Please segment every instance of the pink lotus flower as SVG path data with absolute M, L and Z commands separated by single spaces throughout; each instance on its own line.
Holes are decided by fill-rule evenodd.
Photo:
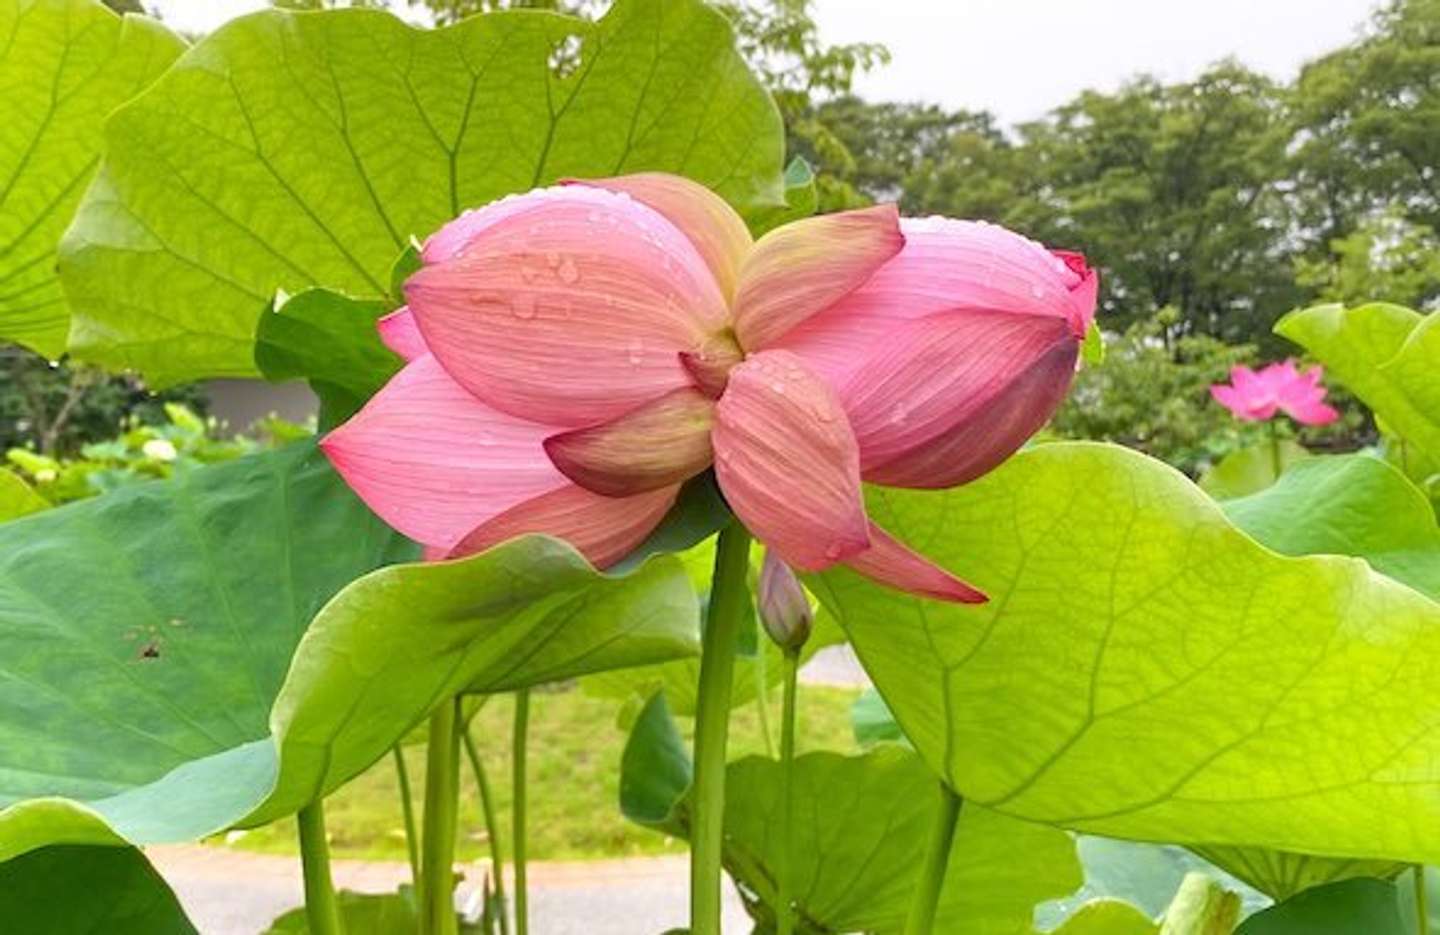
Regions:
M 439 558 L 467 555 L 519 534 L 541 532 L 567 539 L 599 568 L 614 563 L 640 543 L 672 506 L 683 481 L 713 466 L 727 503 L 752 533 L 795 569 L 812 572 L 840 563 L 887 585 L 944 599 L 982 602 L 983 595 L 890 537 L 866 517 L 861 481 L 934 489 L 964 483 L 995 467 L 1046 421 L 1070 385 L 1080 341 L 1093 315 L 1098 280 L 1079 255 L 1049 251 L 998 226 L 941 219 L 901 220 L 889 205 L 797 221 L 754 241 L 739 217 L 717 195 L 681 177 L 644 174 L 569 184 L 502 199 L 450 222 L 424 244 L 423 266 L 405 285 L 408 306 L 381 320 L 382 339 L 410 363 L 358 413 L 321 443 L 337 470 L 377 513 Z
M 1323 425 L 1334 421 L 1340 413 L 1322 401 L 1327 393 L 1321 383 L 1323 369 L 1317 365 L 1302 373 L 1298 371 L 1292 358 L 1281 362 L 1271 363 L 1257 372 L 1242 365 L 1231 368 L 1231 384 L 1214 384 L 1209 388 L 1213 398 L 1240 419 L 1248 421 L 1265 421 L 1273 417 L 1278 410 L 1283 411 L 1299 423 L 1307 425 Z

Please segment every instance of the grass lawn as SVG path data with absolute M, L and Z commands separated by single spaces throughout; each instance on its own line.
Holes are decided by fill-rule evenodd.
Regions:
M 684 852 L 686 845 L 627 822 L 618 809 L 619 764 L 626 735 L 617 725 L 617 702 L 594 698 L 572 687 L 554 691 L 536 691 L 531 695 L 529 784 L 530 804 L 529 856 L 533 859 L 587 859 Z M 334 857 L 406 860 L 406 848 L 397 779 L 392 759 L 387 756 L 326 800 L 326 816 Z M 509 741 L 513 703 L 509 695 L 490 699 L 471 726 L 497 802 L 499 833 L 506 861 L 510 857 L 509 810 L 511 795 Z M 853 750 L 849 708 L 859 691 L 801 685 L 797 745 L 801 752 L 812 749 Z M 473 773 L 462 755 L 462 788 L 459 850 L 461 859 L 489 856 Z M 294 821 L 284 820 L 262 828 L 229 835 L 229 846 L 272 853 L 296 853 Z M 735 710 L 731 721 L 730 758 L 765 751 L 756 704 Z M 424 746 L 417 743 L 405 747 L 418 823 L 424 779 Z M 772 703 L 771 728 L 778 732 L 778 689 Z M 680 718 L 680 726 L 688 733 L 694 722 Z M 424 737 L 424 724 L 412 739 Z

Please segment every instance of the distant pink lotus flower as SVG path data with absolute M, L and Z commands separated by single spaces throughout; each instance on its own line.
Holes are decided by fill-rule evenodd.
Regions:
M 609 566 L 634 549 L 671 509 L 683 481 L 712 467 L 729 506 L 752 533 L 795 569 L 812 573 L 840 562 L 877 581 L 919 594 L 963 602 L 984 601 L 984 595 L 893 539 L 866 517 L 861 482 L 939 489 L 964 483 L 997 466 L 1047 420 L 1067 390 L 1096 299 L 1097 278 L 1078 254 L 1054 253 L 998 226 L 942 219 L 902 220 L 889 205 L 800 220 L 753 240 L 741 219 L 717 195 L 683 177 L 643 174 L 567 184 L 502 199 L 448 223 L 423 246 L 423 267 L 404 284 L 408 305 L 380 321 L 382 338 L 410 363 L 361 410 L 321 443 L 337 470 L 376 512 L 439 559 L 467 555 L 523 533 L 545 533 L 569 540 L 597 567 Z
M 1263 421 L 1271 419 L 1278 411 L 1283 411 L 1301 424 L 1310 425 L 1328 424 L 1338 418 L 1339 412 L 1322 401 L 1327 393 L 1321 383 L 1323 368 L 1317 365 L 1302 373 L 1298 371 L 1293 358 L 1272 363 L 1257 371 L 1239 364 L 1231 369 L 1231 384 L 1214 384 L 1210 388 L 1213 398 L 1240 419 L 1248 421 Z

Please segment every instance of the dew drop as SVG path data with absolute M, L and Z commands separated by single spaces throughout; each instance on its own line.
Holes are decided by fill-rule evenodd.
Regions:
M 633 366 L 638 366 L 642 363 L 644 351 L 644 345 L 643 341 L 637 338 L 630 341 L 628 348 L 628 357 L 629 363 Z
M 481 430 L 475 434 L 474 441 L 481 446 L 488 446 L 494 444 L 494 436 L 488 431 Z
M 539 274 L 537 270 L 529 266 L 521 265 L 520 270 L 521 278 L 527 283 L 531 283 L 535 282 Z
M 560 263 L 557 270 L 557 274 L 560 280 L 567 284 L 574 284 L 579 278 L 579 272 L 574 260 L 567 256 Z
M 560 265 L 561 261 L 561 257 L 557 252 L 551 251 L 547 251 L 545 254 L 545 258 L 547 263 L 551 269 L 554 269 Z
M 826 558 L 831 561 L 837 561 L 843 553 L 844 549 L 842 543 L 837 540 L 826 547 L 825 554 Z
M 533 295 L 526 293 L 517 296 L 512 300 L 511 309 L 515 317 L 524 320 L 534 319 L 536 312 L 536 300 Z
M 783 395 L 786 391 L 786 387 L 783 380 L 775 380 L 770 385 L 771 390 L 777 394 Z
M 890 417 L 890 422 L 895 425 L 900 425 L 906 422 L 908 418 L 908 408 L 902 403 L 896 403 L 893 408 Z
M 1045 289 L 1040 283 L 1035 283 L 1031 285 L 1031 294 L 1036 299 L 1043 299 L 1047 293 Z

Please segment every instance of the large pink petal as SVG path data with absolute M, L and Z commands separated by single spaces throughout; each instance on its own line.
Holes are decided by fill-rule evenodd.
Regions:
M 861 469 L 866 480 L 897 486 L 937 488 L 967 483 L 999 464 L 1049 420 L 1071 383 L 1079 346 L 1067 323 L 1061 318 L 999 311 L 947 311 L 898 326 L 865 370 L 858 373 L 840 393 L 861 451 Z
M 777 345 L 803 355 L 809 364 L 838 387 L 867 365 L 872 354 L 885 346 L 897 325 L 942 311 L 976 309 L 1053 316 L 1067 321 L 1078 338 L 1094 315 L 1096 275 L 1071 255 L 1057 255 L 1035 242 L 1000 227 L 986 223 L 932 218 L 900 220 L 906 244 L 903 250 L 858 289 L 781 338 Z
M 407 307 L 402 307 L 380 318 L 377 322 L 377 330 L 382 342 L 393 352 L 408 362 L 429 353 L 412 315 Z
M 947 601 L 972 604 L 983 603 L 988 600 L 985 594 L 899 542 L 872 522 L 868 528 L 872 547 L 845 561 L 846 565 L 861 574 L 881 584 L 921 596 Z
M 679 483 L 707 468 L 712 460 L 711 429 L 715 402 L 698 388 L 686 387 L 661 397 L 607 423 L 559 434 L 546 440 L 545 449 L 554 464 L 571 480 L 591 491 L 613 497 L 622 497 Z
M 652 172 L 607 178 L 567 180 L 563 184 L 586 185 L 624 193 L 655 209 L 688 236 L 710 268 L 727 301 L 733 296 L 738 279 L 740 267 L 754 242 L 744 222 L 725 200 L 706 187 L 681 176 Z
M 521 503 L 485 522 L 465 536 L 445 557 L 457 558 L 483 551 L 501 542 L 527 534 L 544 534 L 567 540 L 597 568 L 605 568 L 625 557 L 648 536 L 674 503 L 679 491 L 678 485 L 623 498 L 604 497 L 570 483 L 560 488 Z
M 698 350 L 726 326 L 728 311 L 717 283 L 691 241 L 658 212 L 625 195 L 589 187 L 571 186 L 539 191 L 463 216 L 426 245 L 427 265 L 405 282 L 408 304 L 431 351 L 459 383 L 488 404 L 520 417 L 563 426 L 582 426 L 613 418 L 655 397 L 691 383 L 678 353 Z M 449 237 L 450 228 L 463 229 L 464 237 Z
M 716 422 L 713 434 L 717 477 L 725 498 L 740 520 L 792 567 L 816 572 L 869 547 L 855 439 L 834 391 L 787 351 L 768 351 L 753 355 L 731 372 L 727 388 L 716 406 Z
M 570 483 L 544 455 L 543 441 L 555 428 L 518 419 L 483 404 L 454 382 L 432 356 L 426 355 L 407 365 L 354 416 L 322 439 L 321 447 L 351 488 L 386 522 L 414 540 L 433 546 L 448 548 L 482 522 L 528 499 Z
M 900 232 L 895 205 L 879 206 L 825 215 L 792 222 L 769 232 L 757 242 L 742 266 L 735 302 L 735 330 L 742 346 L 751 352 L 772 345 L 786 333 L 865 283 L 881 266 L 898 254 L 906 241 Z

